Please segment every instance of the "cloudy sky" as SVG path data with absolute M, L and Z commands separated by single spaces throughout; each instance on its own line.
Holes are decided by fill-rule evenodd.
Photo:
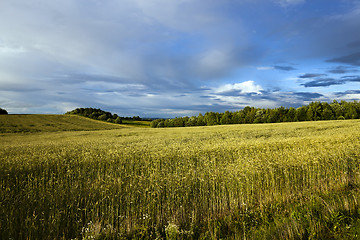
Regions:
M 246 106 L 273 108 L 278 106 L 297 107 L 312 101 L 360 100 L 360 0 L 63 0 L 59 1 L 39 0 L 0 0 L 0 107 L 11 113 L 63 113 L 78 107 L 95 107 L 124 116 L 161 117 L 188 116 L 211 111 L 239 110 Z

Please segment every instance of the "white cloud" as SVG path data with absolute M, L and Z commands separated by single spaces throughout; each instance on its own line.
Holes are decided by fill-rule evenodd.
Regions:
M 253 81 L 245 81 L 245 82 L 230 84 L 228 84 L 222 85 L 214 89 L 215 93 L 223 93 L 227 92 L 238 91 L 241 93 L 254 93 L 261 94 L 261 91 L 264 89 L 259 85 L 257 84 Z
M 273 70 L 276 68 L 269 66 L 260 66 L 262 67 L 257 67 L 257 70 L 263 71 L 266 70 Z
M 0 56 L 4 56 L 9 55 L 18 54 L 27 52 L 27 51 L 24 47 L 20 46 L 16 47 L 1 45 L 0 46 Z

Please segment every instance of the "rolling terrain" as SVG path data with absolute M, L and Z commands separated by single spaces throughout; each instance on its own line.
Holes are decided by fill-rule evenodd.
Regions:
M 96 130 L 117 129 L 122 128 L 122 126 L 115 124 L 108 123 L 94 120 L 87 118 L 79 116 L 71 115 L 47 115 L 37 114 L 23 115 L 0 115 L 0 133 L 24 133 L 45 132 L 68 131 L 79 131 Z
M 101 126 L 94 127 L 95 131 L 73 131 L 70 124 L 61 131 L 39 131 L 28 134 L 17 133 L 12 125 L 8 131 L 0 137 L 0 239 L 226 239 L 358 239 L 360 235 L 360 133 L 360 120 L 334 121 L 262 124 L 160 129 L 127 127 L 119 129 L 99 130 Z M 84 118 L 76 118 L 81 122 Z

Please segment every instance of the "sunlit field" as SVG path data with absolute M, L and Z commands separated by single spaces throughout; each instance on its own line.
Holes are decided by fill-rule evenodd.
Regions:
M 35 133 L 1 133 L 0 140 L 0 239 L 210 239 L 358 239 L 360 235 L 359 181 L 360 159 L 360 120 L 355 120 L 336 121 L 242 125 L 161 129 L 122 127 L 118 129 L 90 131 L 42 131 Z
M 71 131 L 102 130 L 109 129 L 122 128 L 121 126 L 114 124 L 110 124 L 105 122 L 92 120 L 91 119 L 73 115 L 43 115 L 41 114 L 35 115 L 0 115 L 0 133 L 25 133 L 44 132 L 67 131 Z

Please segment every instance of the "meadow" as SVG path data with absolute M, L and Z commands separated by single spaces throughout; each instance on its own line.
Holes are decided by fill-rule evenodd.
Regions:
M 102 129 L 82 131 L 39 131 L 30 133 L 11 131 L 0 134 L 0 239 L 360 239 L 359 183 L 360 179 L 360 120 L 347 120 L 343 121 L 332 121 L 219 126 L 159 129 L 128 127 L 113 125 L 119 129 Z

